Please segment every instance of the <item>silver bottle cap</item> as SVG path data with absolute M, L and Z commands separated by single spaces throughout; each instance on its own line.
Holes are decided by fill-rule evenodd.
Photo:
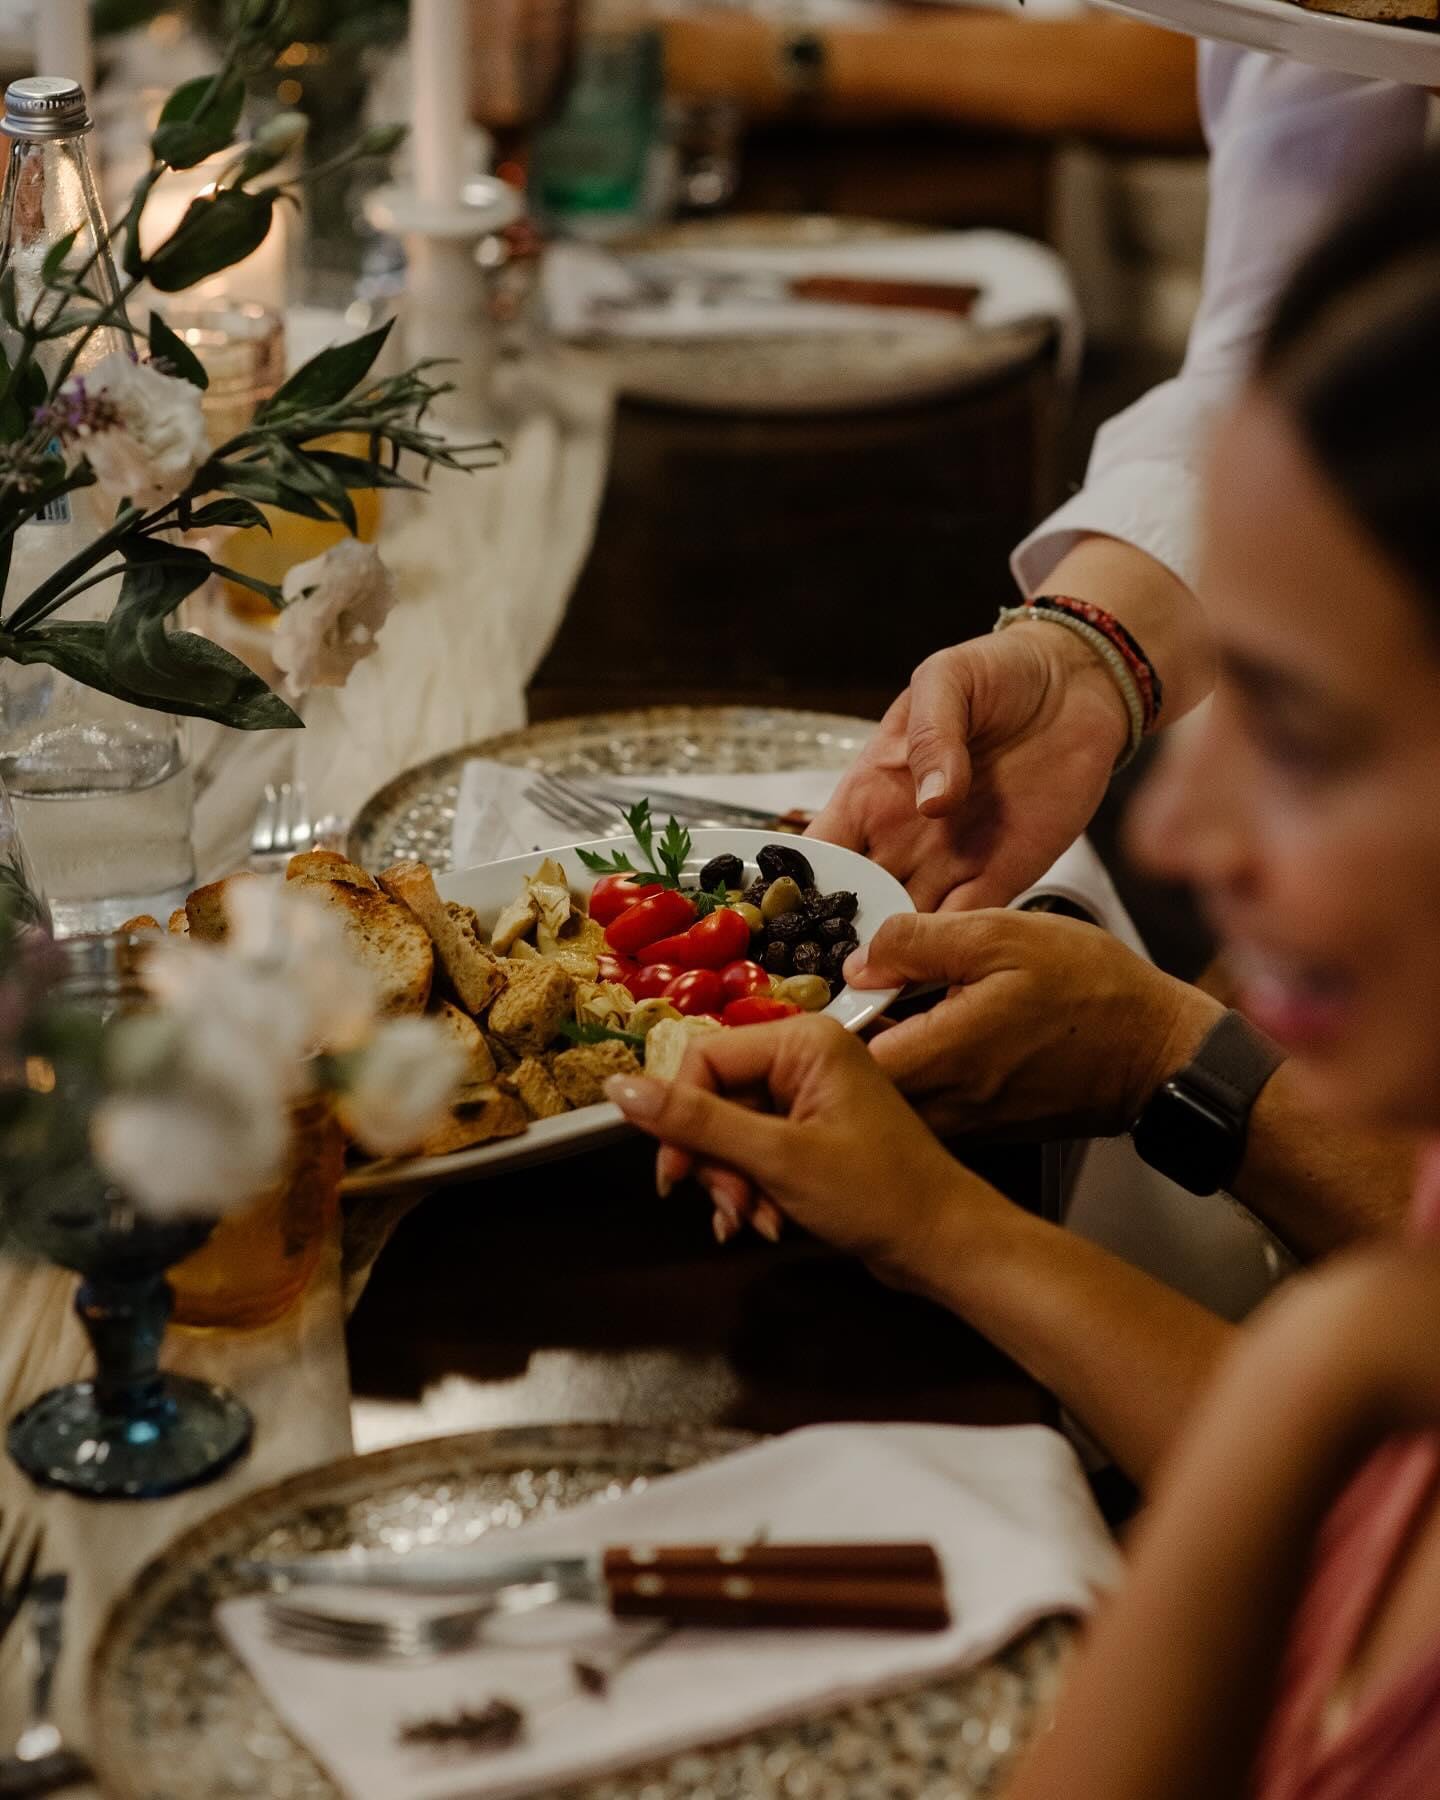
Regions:
M 40 141 L 71 137 L 88 132 L 92 126 L 85 90 L 80 83 L 69 77 L 36 76 L 15 81 L 6 89 L 4 117 L 0 121 L 0 131 L 11 138 Z

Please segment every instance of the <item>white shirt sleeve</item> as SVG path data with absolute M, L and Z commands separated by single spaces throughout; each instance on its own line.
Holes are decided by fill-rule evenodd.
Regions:
M 1274 299 L 1294 263 L 1351 189 L 1358 189 L 1419 148 L 1424 141 L 1427 101 L 1424 90 L 1361 80 L 1287 59 L 1205 42 L 1199 53 L 1200 100 L 1210 152 L 1210 201 L 1202 295 L 1181 372 L 1104 425 L 1096 437 L 1084 486 L 1021 543 L 1011 559 L 1015 578 L 1026 595 L 1040 591 L 1057 563 L 1083 535 L 1101 533 L 1145 550 L 1193 588 L 1195 584 L 1197 496 L 1208 426 L 1241 383 Z

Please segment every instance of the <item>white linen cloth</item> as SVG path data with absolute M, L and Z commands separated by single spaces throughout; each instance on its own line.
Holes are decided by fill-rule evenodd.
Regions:
M 1003 231 L 916 233 L 810 245 L 667 247 L 664 262 L 705 271 L 735 272 L 790 279 L 808 275 L 844 275 L 977 285 L 982 291 L 967 322 L 981 329 L 1039 317 L 1056 321 L 1061 335 L 1061 370 L 1069 377 L 1077 368 L 1084 330 L 1065 262 L 1045 245 Z M 954 333 L 958 321 L 934 312 L 821 303 L 740 293 L 703 300 L 680 293 L 669 301 L 608 312 L 596 308 L 598 298 L 627 296 L 635 291 L 622 256 L 593 247 L 562 243 L 547 253 L 543 291 L 553 328 L 565 338 L 690 339 L 782 334 L 807 337 L 895 326 L 902 317 L 907 329 Z
M 1068 1444 L 1044 1426 L 991 1429 L 903 1425 L 806 1428 L 655 1483 L 639 1494 L 589 1505 L 484 1542 L 501 1553 L 588 1551 L 610 1544 L 745 1540 L 763 1531 L 770 1540 L 932 1541 L 944 1564 L 953 1623 L 939 1633 L 685 1629 L 625 1667 L 601 1701 L 577 1693 L 567 1665 L 578 1649 L 601 1656 L 646 1626 L 618 1625 L 599 1607 L 564 1606 L 505 1623 L 470 1651 L 417 1667 L 375 1666 L 321 1659 L 278 1648 L 265 1632 L 261 1599 L 230 1601 L 217 1614 L 226 1634 L 278 1710 L 354 1800 L 500 1800 L 924 1681 L 985 1659 L 1033 1623 L 1057 1613 L 1083 1614 L 1119 1574 L 1120 1561 Z M 509 1750 L 451 1761 L 396 1743 L 397 1728 L 406 1721 L 481 1705 L 499 1695 L 531 1715 L 527 1738 Z M 376 1606 L 414 1611 L 414 1597 L 375 1596 Z
M 1211 153 L 1209 218 L 1203 292 L 1181 372 L 1103 426 L 1097 435 L 1084 486 L 1022 542 L 1011 559 L 1016 580 L 1027 595 L 1041 591 L 1055 565 L 1083 534 L 1101 534 L 1133 544 L 1196 587 L 1198 492 L 1209 429 L 1239 387 L 1275 296 L 1300 254 L 1349 194 L 1361 191 L 1423 144 L 1427 104 L 1423 90 L 1364 80 L 1234 46 L 1202 43 L 1198 51 L 1202 110 Z

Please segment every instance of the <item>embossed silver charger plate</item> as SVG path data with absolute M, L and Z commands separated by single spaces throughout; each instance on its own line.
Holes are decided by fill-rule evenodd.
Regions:
M 248 1589 L 235 1567 L 247 1558 L 361 1547 L 394 1551 L 467 1543 L 596 1496 L 618 1497 L 654 1478 L 712 1459 L 749 1441 L 736 1433 L 584 1425 L 514 1429 L 426 1441 L 330 1465 L 246 1497 L 188 1531 L 144 1570 L 107 1625 L 91 1672 L 96 1762 L 106 1794 L 118 1800 L 334 1800 L 340 1790 L 291 1735 L 212 1623 L 216 1603 Z M 549 1800 L 970 1800 L 995 1794 L 1016 1752 L 1050 1710 L 1073 1626 L 1054 1620 L 1035 1628 L 1002 1656 L 946 1681 L 647 1764 L 630 1772 L 549 1791 Z
M 720 707 L 676 706 L 601 713 L 547 722 L 448 752 L 397 776 L 369 800 L 355 819 L 348 841 L 350 858 L 375 871 L 404 858 L 419 858 L 438 871 L 451 867 L 451 841 L 459 785 L 465 764 L 476 757 L 571 776 L 668 776 L 846 768 L 875 728 L 871 722 L 846 715 L 746 706 Z

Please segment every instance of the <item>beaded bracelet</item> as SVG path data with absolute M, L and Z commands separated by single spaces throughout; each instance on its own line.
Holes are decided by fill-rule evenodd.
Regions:
M 1067 612 L 1028 604 L 1001 609 L 993 629 L 998 632 L 1020 622 L 1049 622 L 1064 627 L 1083 640 L 1108 670 L 1124 702 L 1129 723 L 1129 738 L 1114 766 L 1115 773 L 1126 767 L 1138 752 L 1145 736 L 1146 709 L 1139 684 L 1126 659 L 1104 632 Z
M 1163 688 L 1154 664 L 1122 621 L 1098 605 L 1074 597 L 1055 594 L 1034 596 L 1027 604 L 1048 617 L 1063 614 L 1087 624 L 1100 631 L 1112 644 L 1125 661 L 1138 685 L 1145 708 L 1145 727 L 1147 734 L 1156 729 L 1163 702 Z

